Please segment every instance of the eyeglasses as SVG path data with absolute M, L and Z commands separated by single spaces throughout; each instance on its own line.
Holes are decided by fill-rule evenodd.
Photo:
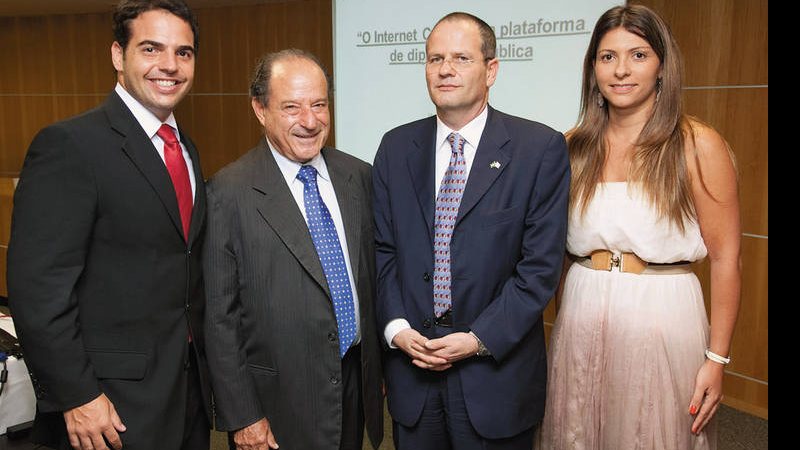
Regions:
M 446 62 L 452 67 L 457 70 L 465 69 L 477 61 L 476 60 L 465 56 L 458 56 L 451 58 L 444 58 L 440 56 L 432 56 L 426 60 L 426 68 L 437 70 Z M 488 61 L 493 58 L 484 58 L 484 61 Z

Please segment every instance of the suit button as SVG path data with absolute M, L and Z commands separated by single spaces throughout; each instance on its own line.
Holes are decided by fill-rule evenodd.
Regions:
M 335 376 L 331 376 L 330 379 L 330 383 L 334 385 L 336 385 L 338 384 L 340 380 Z
M 330 332 L 328 335 L 328 340 L 331 342 L 335 342 L 337 338 L 337 337 L 335 332 Z
M 423 275 L 423 279 L 425 282 L 429 282 L 431 279 L 430 273 L 426 272 Z
M 423 327 L 426 328 L 430 328 L 431 326 L 431 320 L 429 319 L 425 319 L 423 322 Z
M 187 257 L 190 257 L 192 253 L 191 250 L 188 250 L 187 253 Z

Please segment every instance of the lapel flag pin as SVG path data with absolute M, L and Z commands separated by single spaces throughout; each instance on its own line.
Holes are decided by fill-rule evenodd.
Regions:
M 489 165 L 489 167 L 494 169 L 498 169 L 502 166 L 501 165 L 499 161 L 492 161 Z

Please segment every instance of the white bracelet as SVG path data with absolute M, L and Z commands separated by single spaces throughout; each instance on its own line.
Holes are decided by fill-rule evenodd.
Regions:
M 706 357 L 710 360 L 718 363 L 724 365 L 726 365 L 730 363 L 730 359 L 729 357 L 727 358 L 719 355 L 713 352 L 709 349 L 706 349 L 705 354 Z

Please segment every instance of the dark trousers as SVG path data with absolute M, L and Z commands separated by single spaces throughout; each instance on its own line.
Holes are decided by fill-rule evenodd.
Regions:
M 535 427 L 525 430 L 517 435 L 502 439 L 487 439 L 480 436 L 471 424 L 464 400 L 458 365 L 458 364 L 436 375 L 438 379 L 430 385 L 419 421 L 413 427 L 406 427 L 393 420 L 393 439 L 396 450 L 531 450 L 533 445 L 533 435 Z M 452 332 L 452 328 L 436 326 L 437 336 L 443 336 Z
M 185 369 L 187 371 L 188 383 L 188 389 L 186 401 L 185 423 L 181 450 L 208 450 L 210 446 L 210 426 L 203 403 L 203 397 L 201 389 L 198 362 L 193 344 L 189 344 L 189 354 Z
M 364 419 L 362 394 L 361 353 L 361 344 L 352 347 L 347 351 L 342 361 L 342 377 L 343 387 L 342 410 L 342 430 L 339 450 L 361 450 L 363 445 Z M 233 440 L 233 432 L 228 432 L 228 441 L 230 450 L 237 449 Z

